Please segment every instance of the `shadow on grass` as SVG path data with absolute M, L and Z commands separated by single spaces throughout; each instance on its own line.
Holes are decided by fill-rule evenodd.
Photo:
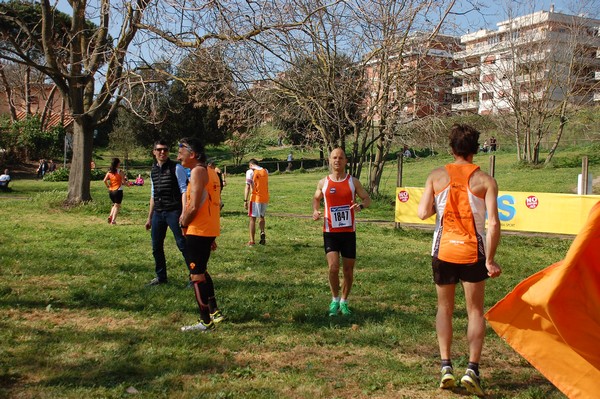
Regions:
M 179 339 L 170 345 L 169 334 L 161 335 L 160 331 L 152 330 L 141 336 L 136 336 L 130 331 L 119 332 L 96 330 L 88 332 L 74 329 L 68 332 L 62 329 L 61 335 L 67 334 L 71 337 L 68 343 L 59 342 L 55 333 L 23 326 L 12 329 L 16 336 L 34 337 L 28 345 L 18 345 L 11 350 L 12 368 L 21 370 L 25 373 L 35 375 L 42 378 L 38 385 L 52 387 L 112 387 L 123 384 L 160 391 L 165 388 L 156 385 L 161 378 L 168 375 L 177 375 L 209 373 L 221 373 L 236 364 L 208 348 L 216 345 L 218 337 L 207 334 L 202 336 L 202 343 L 194 337 L 185 350 L 181 349 Z M 19 385 L 20 374 L 5 374 L 0 376 L 3 386 L 7 387 L 6 381 L 12 386 Z M 56 356 L 56 349 L 68 344 L 70 355 Z

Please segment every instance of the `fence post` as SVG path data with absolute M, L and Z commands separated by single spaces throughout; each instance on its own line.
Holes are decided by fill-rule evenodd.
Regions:
M 582 180 L 581 178 L 582 186 L 582 195 L 588 195 L 588 156 L 583 156 L 582 159 Z
M 277 168 L 278 173 L 280 171 L 279 162 L 276 162 Z
M 493 177 L 495 177 L 495 155 L 491 155 L 489 161 L 489 174 Z
M 398 160 L 397 173 L 397 178 L 396 187 L 402 187 L 403 185 L 402 174 L 403 176 L 403 153 L 399 152 L 397 156 Z M 395 228 L 400 228 L 401 224 L 397 222 L 394 223 Z M 394 190 L 394 197 L 396 197 L 396 195 Z

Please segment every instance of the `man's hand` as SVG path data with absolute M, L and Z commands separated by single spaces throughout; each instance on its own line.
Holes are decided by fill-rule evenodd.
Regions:
M 487 261 L 486 263 L 486 267 L 488 271 L 488 275 L 492 278 L 499 277 L 502 271 L 500 265 L 496 263 L 496 262 L 492 260 L 493 261 Z
M 315 221 L 319 219 L 321 216 L 321 212 L 317 210 L 314 210 L 313 213 L 312 217 Z

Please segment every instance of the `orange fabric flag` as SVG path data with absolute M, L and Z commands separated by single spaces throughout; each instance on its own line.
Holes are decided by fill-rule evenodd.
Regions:
M 486 318 L 493 329 L 561 391 L 571 399 L 600 398 L 600 201 L 592 209 L 586 223 L 572 244 L 564 260 L 556 263 L 522 281 L 505 297 L 486 313 Z

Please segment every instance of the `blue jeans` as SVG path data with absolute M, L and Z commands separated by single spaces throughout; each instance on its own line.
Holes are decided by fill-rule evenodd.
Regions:
M 167 277 L 166 260 L 164 250 L 164 242 L 168 226 L 173 233 L 177 246 L 181 252 L 185 259 L 185 238 L 182 233 L 179 224 L 179 218 L 182 211 L 175 210 L 173 211 L 154 211 L 152 216 L 151 227 L 152 251 L 155 261 L 155 270 L 157 278 L 161 281 L 166 281 Z

